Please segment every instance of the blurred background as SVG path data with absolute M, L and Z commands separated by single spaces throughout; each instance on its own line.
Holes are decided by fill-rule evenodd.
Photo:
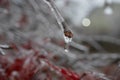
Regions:
M 72 30 L 74 36 L 72 41 L 69 45 L 69 51 L 65 52 L 64 48 L 65 44 L 62 31 L 57 22 L 55 16 L 48 5 L 44 1 L 46 0 L 0 0 L 0 53 L 1 51 L 0 60 L 0 80 L 32 80 L 30 79 L 37 80 L 71 80 L 64 78 L 65 76 L 61 76 L 62 73 L 57 73 L 57 70 L 50 69 L 54 66 L 50 66 L 44 59 L 50 61 L 52 64 L 61 68 L 62 67 L 69 69 L 75 72 L 80 75 L 85 72 L 97 72 L 96 74 L 100 73 L 105 74 L 108 79 L 113 80 L 120 80 L 120 68 L 119 64 L 120 60 L 120 0 L 53 0 L 55 4 L 71 30 Z M 98 80 L 94 79 L 95 74 L 91 80 Z M 99 80 L 109 80 L 105 78 Z M 78 79 L 71 79 L 72 80 L 80 80 Z M 5 46 L 8 44 L 9 48 Z M 82 80 L 87 80 L 86 78 Z M 98 76 L 101 77 L 101 75 Z

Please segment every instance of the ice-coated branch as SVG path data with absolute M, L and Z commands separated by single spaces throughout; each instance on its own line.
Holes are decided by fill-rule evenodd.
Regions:
M 46 2 L 49 6 L 51 10 L 54 14 L 59 25 L 63 33 L 63 36 L 66 43 L 68 43 L 72 41 L 73 34 L 71 30 L 70 30 L 68 25 L 66 23 L 64 19 L 61 15 L 56 6 L 53 0 L 44 0 L 44 2 Z
M 61 28 L 63 32 L 65 28 L 66 30 L 67 27 L 62 25 L 62 24 L 64 21 L 63 17 L 62 17 L 54 3 L 53 0 L 44 0 L 48 5 L 55 16 L 56 19 L 60 27 L 61 27 Z

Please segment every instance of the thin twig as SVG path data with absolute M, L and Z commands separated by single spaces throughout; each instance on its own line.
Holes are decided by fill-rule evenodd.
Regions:
M 70 45 L 71 46 L 80 50 L 85 51 L 83 52 L 88 53 L 89 52 L 89 48 L 81 44 L 75 43 L 77 42 L 72 41 Z
M 72 41 L 73 34 L 71 30 L 69 28 L 64 19 L 61 15 L 53 1 L 54 0 L 44 0 L 45 3 L 47 3 L 51 10 L 54 14 L 59 25 L 63 33 L 63 36 L 66 43 L 68 43 Z
M 44 0 L 44 2 L 46 2 L 55 16 L 58 23 L 62 30 L 63 32 L 65 28 L 66 29 L 66 25 L 65 27 L 62 25 L 62 22 L 65 22 L 63 18 L 59 12 L 57 8 L 52 0 Z
M 90 44 L 99 51 L 102 52 L 106 52 L 106 51 L 98 42 L 93 39 L 89 40 L 88 39 L 89 44 Z
M 75 39 L 84 41 L 93 39 L 94 40 L 104 42 L 112 43 L 118 45 L 120 45 L 120 39 L 118 38 L 113 37 L 104 35 L 92 35 L 94 36 L 86 35 L 82 35 L 74 34 L 79 37 L 75 37 Z

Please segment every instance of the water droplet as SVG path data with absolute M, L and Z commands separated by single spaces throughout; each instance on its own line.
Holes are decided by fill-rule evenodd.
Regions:
M 64 49 L 65 52 L 69 52 L 69 43 L 66 43 Z
M 67 49 L 63 50 L 68 53 L 70 51 Z
M 67 38 L 69 37 L 64 36 L 65 43 L 68 43 L 72 41 L 72 38 Z
M 107 15 L 111 15 L 113 12 L 112 8 L 109 6 L 104 9 L 104 13 Z

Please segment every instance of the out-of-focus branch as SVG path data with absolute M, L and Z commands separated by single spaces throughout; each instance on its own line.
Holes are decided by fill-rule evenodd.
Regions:
M 98 43 L 96 43 L 98 42 L 92 39 L 90 41 L 90 38 L 87 42 L 90 44 L 99 51 L 102 52 L 106 52 L 102 46 Z
M 55 5 L 53 0 L 44 0 L 44 2 L 46 2 L 49 6 L 51 10 L 54 14 L 59 25 L 62 31 L 65 42 L 65 43 L 68 43 L 72 41 L 73 34 L 69 27 L 66 23 L 64 19 L 61 15 L 56 6 L 57 5 Z M 68 44 L 66 44 L 66 45 L 67 45 Z
M 4 53 L 3 49 L 9 49 L 11 47 L 8 45 L 0 45 L 0 53 L 3 55 L 5 55 L 5 51 Z
M 102 42 L 111 43 L 116 45 L 120 45 L 120 39 L 114 37 L 108 36 L 94 35 L 88 35 L 90 36 L 86 35 L 79 35 L 75 34 L 75 40 L 78 41 L 84 41 L 90 44 L 92 45 L 90 46 L 92 46 L 97 49 L 97 50 L 101 52 L 102 50 L 102 52 L 106 52 L 107 51 L 103 49 L 103 47 L 97 42 Z
M 120 45 L 120 39 L 114 37 L 103 35 L 81 35 L 83 34 L 79 35 L 75 34 L 76 35 L 75 38 L 77 40 L 85 41 L 93 39 L 93 40 L 98 41 L 112 43 L 118 45 Z
M 77 43 L 73 41 L 72 41 L 70 45 L 71 46 L 80 50 L 86 52 L 84 53 L 89 53 L 89 48 L 81 44 Z
M 77 57 L 75 61 L 74 61 L 72 65 L 81 60 L 87 60 L 88 61 L 87 64 L 90 64 L 88 65 L 99 67 L 107 65 L 115 61 L 116 60 L 120 59 L 120 54 L 118 53 L 93 53 L 88 55 L 82 54 L 77 55 Z

